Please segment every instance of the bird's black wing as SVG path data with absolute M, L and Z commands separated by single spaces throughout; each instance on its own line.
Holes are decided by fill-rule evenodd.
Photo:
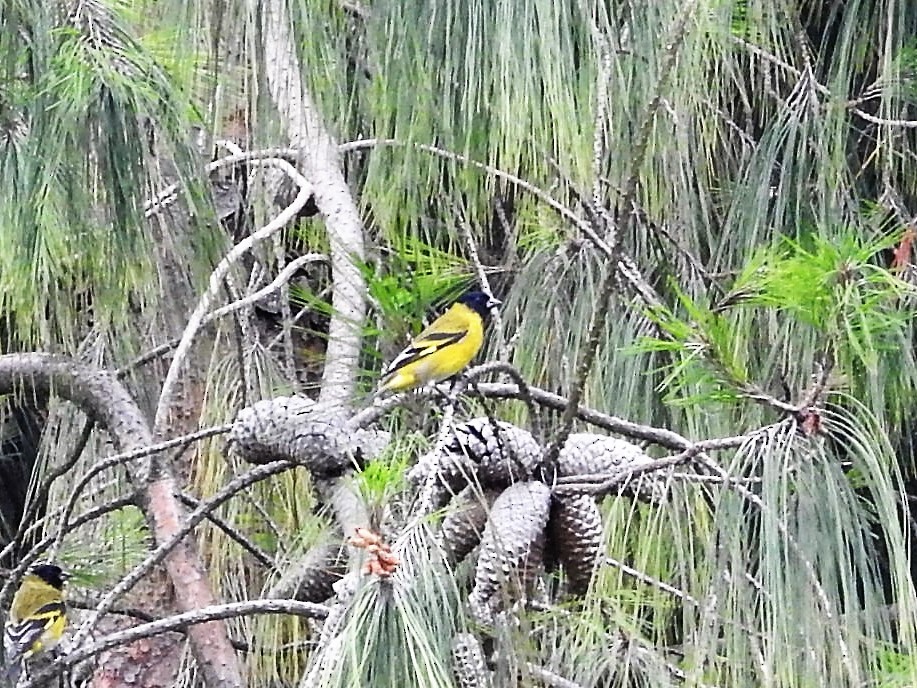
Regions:
M 62 601 L 46 603 L 34 613 L 18 622 L 6 624 L 4 631 L 4 645 L 8 662 L 14 661 L 30 650 L 35 642 L 66 613 L 66 607 Z
M 419 336 L 390 363 L 383 373 L 384 378 L 406 366 L 429 356 L 444 348 L 460 341 L 467 333 L 467 329 L 459 331 L 446 331 L 423 333 Z

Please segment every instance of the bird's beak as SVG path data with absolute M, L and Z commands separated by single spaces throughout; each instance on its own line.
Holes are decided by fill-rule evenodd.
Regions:
M 492 309 L 502 305 L 502 301 L 492 297 L 487 300 L 486 306 L 488 309 Z

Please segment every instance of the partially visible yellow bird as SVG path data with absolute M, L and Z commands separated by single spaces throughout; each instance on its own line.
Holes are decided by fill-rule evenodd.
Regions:
M 43 563 L 32 566 L 28 571 L 13 598 L 4 630 L 4 646 L 7 665 L 6 676 L 15 683 L 21 671 L 23 663 L 34 655 L 52 648 L 58 643 L 67 625 L 66 608 L 63 593 L 64 583 L 68 576 L 56 565 Z
M 442 381 L 459 373 L 468 365 L 481 348 L 483 342 L 484 324 L 491 309 L 501 305 L 500 301 L 481 292 L 473 291 L 463 295 L 446 311 L 412 341 L 410 345 L 395 358 L 383 372 L 380 391 L 400 392 L 413 389 L 429 383 Z

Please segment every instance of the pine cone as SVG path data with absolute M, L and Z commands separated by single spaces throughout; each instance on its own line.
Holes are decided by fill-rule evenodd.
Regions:
M 489 623 L 492 611 L 499 605 L 502 590 L 509 595 L 523 596 L 543 561 L 544 533 L 550 509 L 551 491 L 544 483 L 534 481 L 510 485 L 494 502 L 489 519 L 484 530 L 475 576 L 474 588 L 469 596 L 469 608 L 481 623 Z
M 486 487 L 505 487 L 511 483 L 530 479 L 541 455 L 541 448 L 529 432 L 506 422 L 479 417 L 458 425 L 453 429 L 451 437 L 439 454 L 437 474 L 441 483 L 454 492 L 461 490 L 465 486 L 477 482 Z M 433 469 L 432 454 L 421 458 L 408 475 L 409 479 L 416 484 L 420 484 Z
M 280 579 L 270 588 L 267 596 L 273 598 L 286 598 L 310 602 L 321 602 L 328 599 L 334 595 L 333 585 L 346 574 L 348 563 L 347 550 L 341 542 L 329 542 L 316 545 L 311 549 L 298 561 L 291 564 Z
M 459 688 L 490 688 L 491 684 L 489 672 L 487 671 L 482 649 L 476 637 L 469 633 L 458 633 L 453 640 L 452 647 L 453 673 Z
M 575 433 L 570 435 L 558 456 L 556 471 L 558 477 L 567 477 L 590 474 L 611 474 L 624 469 L 653 462 L 653 458 L 648 455 L 639 447 L 627 441 L 613 437 L 588 433 Z M 622 482 L 618 488 L 618 492 L 655 502 L 661 501 L 664 497 L 666 489 L 665 483 L 651 474 L 643 474 Z
M 603 532 L 601 515 L 593 497 L 587 494 L 576 494 L 553 498 L 548 527 L 549 540 L 551 553 L 565 570 L 569 592 L 574 595 L 584 595 L 588 589 L 595 566 L 602 554 Z
M 476 487 L 468 486 L 453 499 L 448 513 L 441 526 L 441 540 L 447 561 L 451 564 L 461 562 L 480 542 L 491 507 L 499 492 L 486 489 L 482 495 Z
M 483 486 L 504 487 L 512 483 L 530 479 L 543 451 L 530 433 L 508 422 L 499 421 L 495 423 L 487 417 L 475 418 L 455 428 L 453 444 L 449 447 L 455 452 L 461 452 L 478 463 L 478 476 Z
M 233 423 L 231 438 L 235 448 L 242 458 L 252 463 L 262 464 L 281 459 L 288 459 L 302 464 L 315 475 L 321 477 L 339 476 L 351 468 L 361 465 L 378 455 L 389 442 L 389 434 L 383 431 L 359 429 L 346 432 L 340 418 L 330 415 L 309 398 L 294 396 L 265 400 L 240 410 Z

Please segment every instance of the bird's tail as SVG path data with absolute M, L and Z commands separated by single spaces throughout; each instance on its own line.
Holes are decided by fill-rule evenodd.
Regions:
M 3 676 L 9 681 L 11 685 L 15 686 L 18 682 L 22 669 L 23 658 L 21 656 L 12 659 L 3 672 Z

